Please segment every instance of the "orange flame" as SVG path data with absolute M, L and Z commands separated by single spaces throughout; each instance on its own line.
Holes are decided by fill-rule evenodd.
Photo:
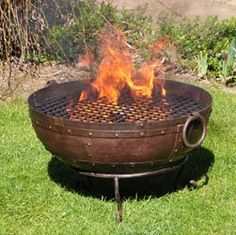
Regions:
M 76 65 L 79 67 L 84 67 L 89 68 L 91 66 L 94 61 L 94 56 L 89 52 L 91 51 L 87 51 L 86 53 L 81 56 L 78 64 Z
M 104 33 L 101 37 L 101 62 L 98 67 L 96 78 L 92 85 L 93 90 L 98 93 L 98 98 L 106 97 L 110 102 L 117 103 L 121 91 L 125 86 L 129 87 L 133 96 L 142 96 L 151 97 L 153 88 L 154 87 L 155 69 L 162 67 L 160 60 L 153 60 L 145 64 L 137 71 L 136 71 L 134 66 L 130 55 L 128 45 L 124 34 L 121 30 L 117 29 L 110 33 Z M 160 43 L 156 42 L 152 48 L 153 51 L 158 52 L 165 46 L 168 40 L 161 40 Z M 84 100 L 89 98 L 89 94 L 87 91 L 83 91 L 80 97 L 80 101 Z M 162 95 L 166 95 L 166 91 L 164 88 L 164 82 L 159 83 L 162 89 Z M 86 60 L 88 61 L 88 57 L 85 56 Z

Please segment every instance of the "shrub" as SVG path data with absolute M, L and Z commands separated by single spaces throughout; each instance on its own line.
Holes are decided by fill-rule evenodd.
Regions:
M 73 11 L 73 15 L 71 16 L 70 23 L 66 22 L 62 24 L 52 24 L 48 31 L 47 38 L 49 47 L 47 48 L 48 53 L 58 59 L 65 60 L 72 62 L 77 59 L 80 53 L 83 53 L 84 49 L 89 47 L 90 48 L 96 46 L 97 40 L 97 36 L 105 24 L 107 19 L 112 23 L 116 21 L 116 12 L 114 8 L 112 8 L 110 4 L 103 3 L 99 5 L 96 4 L 94 0 L 90 0 L 86 1 L 80 1 L 72 5 Z
M 193 19 L 188 19 L 184 18 L 176 20 L 176 17 L 173 21 L 173 17 L 165 16 L 161 16 L 159 22 L 159 34 L 164 35 L 169 35 L 170 40 L 177 44 L 179 52 L 181 55 L 181 63 L 188 68 L 195 70 L 199 64 L 199 60 L 194 58 L 200 58 L 203 54 L 207 55 L 207 73 L 208 77 L 220 77 L 222 70 L 222 66 L 224 59 L 224 55 L 228 57 L 228 49 L 232 41 L 236 35 L 236 18 L 232 18 L 224 20 L 220 20 L 216 17 L 210 17 L 206 19 L 201 19 L 197 17 Z M 234 68 L 232 66 L 228 66 L 228 70 L 231 70 L 230 74 Z M 232 59 L 235 60 L 235 54 Z
M 105 3 L 97 4 L 95 0 L 89 0 L 87 1 L 83 0 L 72 4 L 73 14 L 69 23 L 57 24 L 52 24 L 48 31 L 47 37 L 48 41 L 48 54 L 54 55 L 54 57 L 71 62 L 75 61 L 82 52 L 88 48 L 96 50 L 98 36 L 101 31 L 107 25 L 113 25 L 118 27 L 125 31 L 129 43 L 137 49 L 143 56 L 147 56 L 148 46 L 150 42 L 154 40 L 156 34 L 152 26 L 152 19 L 144 14 L 144 9 L 140 9 L 136 14 L 128 10 L 119 11 L 109 3 Z
M 0 36 L 0 45 L 2 49 L 0 53 L 0 59 L 5 59 L 10 61 L 12 57 L 19 57 L 28 60 L 42 62 L 49 60 L 55 60 L 71 62 L 75 62 L 79 55 L 87 50 L 91 50 L 96 53 L 98 36 L 106 25 L 112 25 L 117 26 L 125 32 L 129 43 L 137 54 L 145 58 L 149 58 L 149 45 L 156 40 L 157 37 L 168 36 L 175 48 L 171 50 L 177 55 L 179 63 L 188 69 L 198 73 L 202 77 L 216 78 L 219 80 L 228 84 L 236 82 L 235 47 L 236 27 L 236 18 L 232 18 L 224 20 L 220 20 L 216 17 L 211 17 L 204 19 L 197 17 L 193 19 L 184 18 L 173 14 L 160 16 L 159 21 L 159 26 L 154 28 L 153 23 L 151 18 L 145 15 L 145 7 L 138 9 L 135 13 L 129 10 L 124 10 L 118 11 L 110 2 L 98 4 L 96 0 L 60 0 L 54 1 L 46 0 L 44 1 L 34 0 L 25 1 L 10 0 L 0 3 L 0 31 L 3 32 Z
M 145 16 L 144 12 L 144 8 L 140 9 L 136 13 L 126 10 L 119 11 L 110 3 L 103 2 L 99 5 L 96 0 L 61 0 L 53 1 L 47 0 L 43 1 L 35 0 L 26 1 L 10 0 L 0 4 L 0 31 L 4 31 L 0 36 L 0 45 L 2 49 L 0 53 L 0 59 L 7 59 L 11 60 L 12 57 L 19 57 L 24 60 L 28 60 L 36 62 L 41 62 L 52 59 L 70 62 L 74 62 L 78 57 L 80 53 L 89 48 L 93 50 L 96 50 L 98 35 L 105 26 L 111 24 L 119 27 L 125 31 L 129 42 L 131 44 L 144 55 L 147 55 L 147 48 L 150 40 L 153 40 L 155 33 L 152 27 L 152 21 L 150 17 Z
M 10 61 L 12 56 L 18 57 L 24 57 L 28 50 L 30 45 L 29 41 L 30 41 L 28 22 L 29 22 L 28 12 L 30 7 L 30 1 L 22 0 L 23 1 L 10 0 L 8 1 L 0 1 L 0 46 L 1 50 L 0 51 L 0 59 Z

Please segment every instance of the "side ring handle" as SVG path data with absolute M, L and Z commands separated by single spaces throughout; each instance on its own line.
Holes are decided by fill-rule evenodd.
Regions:
M 182 135 L 183 141 L 185 145 L 186 146 L 190 148 L 195 148 L 199 146 L 203 141 L 206 135 L 206 121 L 204 117 L 198 113 L 196 112 L 194 112 L 190 114 L 185 123 L 183 128 L 183 132 Z M 187 137 L 187 133 L 188 127 L 192 124 L 190 123 L 196 120 L 199 120 L 202 126 L 202 132 L 200 137 L 197 142 L 192 144 L 188 139 Z

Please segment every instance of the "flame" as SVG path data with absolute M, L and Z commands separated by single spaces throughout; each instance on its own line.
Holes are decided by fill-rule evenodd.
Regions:
M 156 40 L 151 47 L 151 50 L 153 50 L 153 52 L 158 53 L 165 48 L 166 45 L 168 44 L 169 40 L 167 36 L 165 36 L 161 38 Z
M 131 92 L 133 96 L 140 96 L 151 97 L 154 85 L 155 73 L 156 68 L 161 70 L 162 65 L 159 59 L 155 59 L 146 63 L 138 70 L 136 70 L 132 62 L 127 41 L 125 36 L 123 32 L 119 29 L 115 29 L 113 32 L 101 34 L 101 61 L 97 69 L 96 78 L 92 85 L 93 91 L 97 93 L 99 98 L 105 97 L 109 102 L 117 103 L 120 95 L 121 90 L 125 87 L 129 87 Z M 163 39 L 155 42 L 152 48 L 153 51 L 158 53 L 167 43 L 167 39 Z M 81 95 L 79 100 L 81 101 L 89 98 L 89 94 L 88 91 L 83 91 Z M 164 97 L 167 94 L 163 82 L 157 83 L 161 86 L 161 92 Z M 90 56 L 84 56 L 86 63 L 87 61 L 92 62 Z
M 167 92 L 165 88 L 163 87 L 162 86 L 161 92 L 162 96 L 166 96 L 167 94 Z
M 78 64 L 76 65 L 79 67 L 85 67 L 89 68 L 91 66 L 95 59 L 94 56 L 89 52 L 91 51 L 87 51 L 86 53 L 80 56 L 80 59 Z

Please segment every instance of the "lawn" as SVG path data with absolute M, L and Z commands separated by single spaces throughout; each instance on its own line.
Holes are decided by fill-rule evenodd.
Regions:
M 0 105 L 0 230 L 0 234 L 144 234 L 235 234 L 236 224 L 236 175 L 235 171 L 236 161 L 236 95 L 224 92 L 217 88 L 207 88 L 213 96 L 214 102 L 212 115 L 209 124 L 207 137 L 202 148 L 191 153 L 192 169 L 190 173 L 198 179 L 199 188 L 192 190 L 179 187 L 178 191 L 166 193 L 158 192 L 158 187 L 152 179 L 143 179 L 134 183 L 139 194 L 124 197 L 123 211 L 124 221 L 118 225 L 115 220 L 115 205 L 114 200 L 108 196 L 112 191 L 112 183 L 95 181 L 94 188 L 86 192 L 85 187 L 76 173 L 60 162 L 52 159 L 51 154 L 45 150 L 43 146 L 36 137 L 30 122 L 26 100 L 16 100 L 9 103 Z M 145 193 L 145 181 L 156 192 L 150 193 Z M 204 175 L 207 171 L 208 181 Z M 123 193 L 126 191 L 124 186 Z

